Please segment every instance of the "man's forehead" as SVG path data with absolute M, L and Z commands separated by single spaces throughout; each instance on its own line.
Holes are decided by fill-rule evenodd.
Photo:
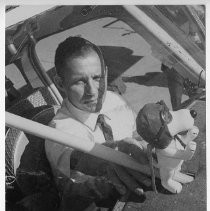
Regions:
M 65 61 L 66 65 L 71 66 L 73 64 L 82 64 L 87 62 L 90 63 L 95 62 L 93 63 L 97 62 L 100 63 L 100 59 L 98 55 L 95 51 L 90 51 L 92 52 L 87 52 L 84 54 L 77 54 L 67 57 Z
M 65 73 L 76 75 L 85 75 L 86 73 L 93 74 L 100 74 L 102 73 L 101 62 L 99 57 L 95 51 L 84 56 L 71 57 L 66 60 L 65 69 Z
M 81 59 L 81 60 L 86 58 L 89 57 L 94 57 L 100 59 L 98 53 L 93 49 L 87 49 L 83 51 L 79 51 L 74 53 L 73 54 L 66 57 L 66 61 L 69 61 L 77 59 Z

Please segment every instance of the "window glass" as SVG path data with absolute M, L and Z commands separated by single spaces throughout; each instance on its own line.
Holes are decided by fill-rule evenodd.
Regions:
M 37 43 L 36 48 L 37 53 L 40 60 L 45 69 L 48 70 L 54 66 L 54 59 L 55 51 L 59 43 L 65 39 L 70 36 L 81 36 L 100 46 L 104 46 L 110 47 L 110 50 L 112 50 L 111 47 L 116 46 L 116 49 L 121 47 L 128 48 L 132 53 L 132 54 L 144 56 L 150 54 L 150 46 L 142 38 L 139 34 L 135 33 L 133 29 L 125 23 L 115 18 L 108 17 L 89 22 L 73 28 L 57 34 L 53 35 L 42 40 Z M 141 42 L 141 47 L 136 43 Z
M 146 41 L 147 37 L 143 37 L 127 24 L 121 20 L 111 17 L 106 17 L 85 23 L 73 28 L 57 34 L 55 34 L 39 41 L 36 46 L 36 52 L 43 66 L 51 77 L 55 74 L 54 61 L 55 51 L 59 43 L 63 41 L 70 36 L 81 36 L 101 47 L 102 52 L 104 56 L 106 65 L 108 66 L 108 84 L 116 86 L 120 89 L 125 98 L 131 105 L 136 112 L 145 104 L 149 102 L 156 102 L 163 99 L 169 107 L 171 106 L 166 75 L 161 70 L 161 60 L 157 57 L 155 58 L 152 53 L 153 49 L 153 45 L 151 45 Z M 133 94 L 138 92 L 138 97 Z M 141 33 L 141 28 L 139 28 L 139 33 Z M 148 39 L 153 39 L 150 35 Z M 158 53 L 161 54 L 160 50 Z
M 205 31 L 205 7 L 200 5 L 188 6 L 184 7 L 179 5 L 171 5 L 169 6 L 157 6 L 157 7 L 162 13 L 165 17 L 166 17 L 175 25 L 189 38 L 199 47 L 203 50 L 205 47 L 205 41 L 204 37 Z
M 17 69 L 16 65 L 12 64 L 8 65 L 7 65 L 5 69 L 5 74 L 7 78 L 11 81 L 16 89 L 19 89 L 26 85 L 26 82 L 18 68 Z
M 126 23 L 113 17 L 107 17 L 86 23 L 65 31 L 51 36 L 39 41 L 36 46 L 36 52 L 42 64 L 50 75 L 54 66 L 54 61 L 55 51 L 59 43 L 66 39 L 67 37 L 72 36 L 80 35 L 101 47 L 105 60 L 106 64 L 108 67 L 108 82 L 109 84 L 118 80 L 116 83 L 121 90 L 127 100 L 136 111 L 143 105 L 151 100 L 151 97 L 155 98 L 154 101 L 158 101 L 160 99 L 164 99 L 170 106 L 170 100 L 168 97 L 168 89 L 166 88 L 165 79 L 159 85 L 156 81 L 152 87 L 153 82 L 147 86 L 143 85 L 150 77 L 147 72 L 158 72 L 160 75 L 160 79 L 162 81 L 161 62 L 151 55 L 151 46 L 137 33 Z M 138 99 L 132 94 L 139 92 Z M 157 83 L 161 91 L 156 90 Z M 160 86 L 163 82 L 163 87 Z M 145 94 L 145 88 L 147 91 Z

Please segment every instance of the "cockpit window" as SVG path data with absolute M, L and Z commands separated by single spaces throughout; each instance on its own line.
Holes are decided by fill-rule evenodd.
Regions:
M 204 47 L 205 37 L 204 39 L 205 33 L 205 7 L 201 5 L 188 6 L 184 7 L 179 5 L 172 5 L 164 6 L 158 5 L 160 6 L 156 6 L 161 13 L 167 18 L 175 25 L 189 38 L 200 48 L 204 51 L 205 45 Z
M 5 74 L 6 78 L 12 82 L 14 86 L 14 88 L 18 89 L 17 90 L 22 88 L 22 87 L 26 85 L 26 82 L 18 68 L 13 64 L 9 64 L 11 65 L 7 65 L 5 68 Z
M 113 17 L 107 17 L 92 21 L 91 21 L 65 31 L 51 36 L 39 41 L 36 45 L 36 52 L 43 66 L 51 77 L 55 74 L 54 63 L 55 50 L 60 42 L 61 42 L 70 36 L 81 36 L 94 43 L 100 47 L 104 56 L 105 62 L 108 67 L 108 84 L 112 84 L 117 85 L 121 93 L 125 92 L 125 83 L 121 80 L 126 80 L 127 89 L 126 94 L 129 102 L 130 94 L 131 94 L 128 87 L 130 86 L 129 80 L 135 80 L 140 74 L 143 78 L 147 72 L 160 72 L 161 62 L 151 55 L 151 45 L 136 32 L 125 22 Z M 143 100 L 144 93 L 140 90 L 140 96 L 143 104 L 147 99 Z M 138 83 L 134 83 L 134 86 L 137 86 L 137 90 L 139 88 Z M 138 109 L 138 105 L 134 106 Z M 131 90 L 132 93 L 135 90 Z
M 170 99 L 165 97 L 169 95 L 167 88 L 168 86 L 168 80 L 161 68 L 162 64 L 175 68 L 180 75 L 184 78 L 190 77 L 196 84 L 198 79 L 192 78 L 179 58 L 172 52 L 143 26 L 133 19 L 125 15 L 122 20 L 115 17 L 108 17 L 102 18 L 88 22 L 59 33 L 53 35 L 39 41 L 36 45 L 36 52 L 40 61 L 47 72 L 53 79 L 55 73 L 54 62 L 55 51 L 59 43 L 63 41 L 70 36 L 81 36 L 94 43 L 100 47 L 104 56 L 105 62 L 108 68 L 108 84 L 116 86 L 129 102 L 131 102 L 133 93 L 139 93 L 138 98 L 138 103 L 132 102 L 132 106 L 138 112 L 140 102 L 142 106 L 153 98 L 156 102 L 160 99 L 164 99 L 167 105 L 171 104 Z M 195 24 L 192 25 L 188 17 L 184 11 L 186 7 L 174 6 L 157 6 L 153 7 L 143 6 L 137 6 L 154 20 L 175 40 L 182 45 L 194 57 L 198 57 L 199 63 L 203 64 L 204 57 L 202 57 L 205 44 L 202 40 L 201 33 L 195 34 L 190 38 L 192 34 L 191 26 L 195 27 Z M 199 52 L 199 56 L 193 52 L 195 48 Z M 193 40 L 198 35 L 200 40 Z M 148 91 L 146 95 L 144 90 L 145 86 Z M 159 93 L 157 87 L 163 90 Z M 156 14 L 160 15 L 155 20 Z M 183 101 L 187 97 L 183 95 Z M 161 20 L 163 20 L 161 25 Z M 196 27 L 196 32 L 198 32 Z
M 81 36 L 100 46 L 105 52 L 105 54 L 110 50 L 111 53 L 114 49 L 113 56 L 117 56 L 118 51 L 120 51 L 120 48 L 126 48 L 131 54 L 140 56 L 144 56 L 150 54 L 150 45 L 148 45 L 146 41 L 142 41 L 142 37 L 137 33 L 128 25 L 124 22 L 120 20 L 115 18 L 108 17 L 89 22 L 70 29 L 65 31 L 61 33 L 56 34 L 46 38 L 38 42 L 36 46 L 36 51 L 41 62 L 45 69 L 48 70 L 54 67 L 54 59 L 55 51 L 59 43 L 64 40 L 69 36 Z M 138 43 L 133 42 L 134 38 L 137 42 L 141 42 L 142 48 L 135 44 Z

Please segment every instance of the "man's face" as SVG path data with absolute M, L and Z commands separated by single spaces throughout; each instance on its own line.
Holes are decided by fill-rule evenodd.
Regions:
M 92 51 L 83 56 L 72 58 L 67 59 L 66 63 L 65 72 L 65 79 L 64 84 L 67 96 L 70 102 L 76 107 L 81 110 L 89 112 L 96 112 L 97 104 L 100 97 L 99 94 L 100 82 L 104 76 L 101 70 L 101 64 L 99 56 L 93 51 Z

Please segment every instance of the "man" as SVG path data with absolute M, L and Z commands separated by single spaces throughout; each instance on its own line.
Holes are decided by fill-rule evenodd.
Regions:
M 148 163 L 142 148 L 136 140 L 132 139 L 133 133 L 135 130 L 135 117 L 132 111 L 123 99 L 115 93 L 106 90 L 107 84 L 107 70 L 100 49 L 88 41 L 80 37 L 69 37 L 57 47 L 55 58 L 55 65 L 58 77 L 56 78 L 56 82 L 60 90 L 64 92 L 66 97 L 63 102 L 61 108 L 54 117 L 50 125 L 64 132 L 78 136 L 94 142 L 103 144 L 123 151 L 129 154 L 142 163 Z M 62 210 L 82 210 L 94 201 L 100 204 L 100 202 L 114 197 L 113 193 L 123 195 L 129 190 L 139 195 L 143 194 L 142 184 L 147 186 L 151 185 L 150 179 L 140 173 L 115 165 L 65 146 L 46 140 L 45 146 L 46 154 L 52 168 L 56 183 L 60 193 L 62 200 L 61 204 Z

